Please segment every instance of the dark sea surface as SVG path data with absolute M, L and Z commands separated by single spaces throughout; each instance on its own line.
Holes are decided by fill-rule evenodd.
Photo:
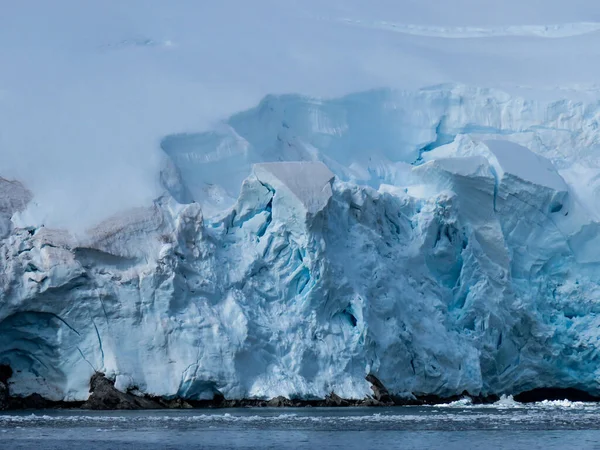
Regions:
M 543 402 L 527 406 L 516 403 L 510 399 L 503 399 L 497 404 L 486 406 L 473 406 L 463 401 L 444 406 L 430 407 L 360 408 L 262 408 L 207 410 L 129 411 L 100 412 L 67 410 L 12 412 L 0 413 L 0 449 L 107 449 L 268 449 L 305 449 L 336 448 L 348 450 L 373 448 L 382 449 L 472 449 L 600 449 L 600 404 L 568 402 Z

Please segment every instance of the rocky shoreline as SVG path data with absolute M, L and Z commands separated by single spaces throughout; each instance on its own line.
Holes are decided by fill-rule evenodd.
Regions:
M 473 404 L 492 404 L 500 399 L 499 395 L 473 396 L 467 392 L 449 397 L 441 397 L 434 395 L 414 395 L 410 398 L 397 396 L 390 393 L 377 377 L 371 374 L 365 378 L 371 383 L 373 394 L 363 399 L 345 399 L 332 392 L 323 399 L 290 399 L 281 396 L 270 399 L 227 399 L 219 394 L 210 400 L 193 400 L 178 398 L 170 399 L 119 391 L 114 387 L 114 383 L 102 373 L 95 373 L 90 380 L 90 396 L 87 401 L 50 401 L 35 393 L 26 397 L 9 396 L 8 381 L 13 372 L 6 366 L 0 366 L 0 410 L 55 409 L 116 410 L 169 409 L 233 408 L 248 407 L 374 407 L 413 406 L 445 404 L 465 398 L 469 398 Z M 541 388 L 515 395 L 515 400 L 524 403 L 546 400 L 563 400 L 599 402 L 600 398 L 580 390 L 569 388 Z

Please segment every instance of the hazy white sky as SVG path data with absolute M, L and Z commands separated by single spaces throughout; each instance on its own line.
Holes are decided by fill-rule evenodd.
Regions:
M 600 20 L 600 8 L 595 0 L 448 1 L 444 0 L 274 0 L 164 1 L 154 0 L 52 1 L 0 1 L 0 176 L 21 179 L 34 193 L 37 205 L 30 208 L 28 219 L 32 224 L 81 228 L 128 207 L 149 203 L 161 192 L 156 178 L 161 163 L 160 138 L 171 133 L 204 130 L 229 114 L 255 105 L 267 93 L 298 93 L 330 97 L 377 87 L 415 88 L 449 81 L 508 89 L 520 85 L 533 86 L 543 91 L 554 87 L 596 83 L 600 64 L 600 33 L 593 28 Z M 528 37 L 533 25 L 559 25 L 560 38 Z M 496 37 L 446 38 L 464 32 L 464 26 L 493 32 Z M 413 25 L 430 27 L 438 37 L 419 36 L 406 31 Z M 558 98 L 565 95 L 564 91 L 551 93 Z

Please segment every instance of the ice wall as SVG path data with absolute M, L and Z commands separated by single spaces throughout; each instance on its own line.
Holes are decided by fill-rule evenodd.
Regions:
M 574 387 L 600 395 L 597 370 L 600 261 L 593 247 L 599 239 L 595 173 L 598 117 L 595 104 L 526 101 L 494 91 L 442 87 L 415 92 L 374 91 L 327 102 L 292 96 L 268 97 L 258 108 L 233 116 L 225 127 L 206 135 L 172 135 L 162 141 L 170 160 L 161 177 L 166 192 L 151 205 L 106 219 L 83 236 L 49 228 L 20 226 L 19 217 L 30 198 L 23 186 L 11 183 L 5 215 L 12 214 L 0 247 L 0 362 L 13 366 L 12 393 L 39 393 L 51 399 L 86 399 L 90 374 L 99 370 L 116 379 L 116 386 L 155 395 L 208 398 L 219 392 L 230 398 L 290 396 L 323 397 L 333 390 L 343 397 L 362 398 L 371 391 L 364 375 L 374 372 L 392 392 L 403 394 L 514 393 L 538 387 Z

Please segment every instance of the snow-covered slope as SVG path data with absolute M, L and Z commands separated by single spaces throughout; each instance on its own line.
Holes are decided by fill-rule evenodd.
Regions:
M 250 171 L 253 164 L 265 161 L 321 160 L 342 180 L 378 187 L 382 183 L 403 185 L 411 164 L 421 163 L 431 150 L 454 141 L 463 142 L 465 134 L 480 140 L 500 138 L 523 144 L 535 152 L 553 159 L 561 170 L 568 172 L 583 165 L 591 169 L 600 167 L 598 122 L 600 118 L 600 102 L 565 100 L 544 101 L 509 95 L 503 91 L 467 87 L 463 85 L 443 85 L 414 91 L 396 90 L 378 90 L 355 94 L 332 100 L 322 100 L 294 95 L 267 97 L 255 108 L 235 115 L 215 130 L 204 133 L 171 134 L 162 140 L 161 147 L 169 157 L 169 170 L 163 170 L 163 181 L 169 191 L 182 202 L 197 201 L 211 214 L 231 206 L 237 197 L 241 183 Z
M 254 0 L 221 0 L 217 2 L 143 0 L 86 2 L 74 0 L 4 2 L 0 16 L 0 177 L 21 180 L 36 197 L 26 215 L 28 225 L 67 228 L 80 232 L 109 216 L 129 208 L 147 205 L 161 193 L 156 174 L 162 166 L 160 141 L 175 133 L 200 133 L 213 130 L 231 115 L 254 107 L 268 94 L 298 94 L 329 100 L 376 88 L 389 88 L 412 91 L 446 82 L 497 88 L 514 95 L 543 100 L 593 101 L 598 98 L 598 76 L 600 56 L 600 10 L 594 0 L 530 0 L 516 1 L 442 0 L 372 0 L 367 3 L 359 0 Z M 433 105 L 427 102 L 418 104 L 421 115 Z M 236 175 L 238 182 L 250 172 Z
M 361 398 L 371 392 L 364 376 L 372 372 L 395 394 L 511 394 L 538 387 L 575 387 L 600 396 L 598 380 L 600 280 L 600 103 L 595 86 L 600 23 L 594 2 L 520 2 L 518 19 L 510 3 L 496 3 L 488 16 L 471 1 L 374 2 L 367 8 L 359 2 L 253 2 L 252 7 L 229 0 L 210 7 L 183 2 L 167 7 L 161 2 L 109 2 L 101 10 L 66 0 L 52 6 L 38 4 L 45 22 L 37 23 L 17 1 L 0 18 L 0 58 L 10 63 L 0 74 L 0 361 L 14 368 L 9 389 L 18 396 L 36 392 L 54 401 L 87 399 L 90 376 L 98 370 L 115 379 L 117 388 L 170 397 L 211 398 L 217 391 L 230 398 L 287 396 L 322 397 L 333 391 L 344 397 Z M 8 45 L 21 30 L 32 31 L 27 39 Z

